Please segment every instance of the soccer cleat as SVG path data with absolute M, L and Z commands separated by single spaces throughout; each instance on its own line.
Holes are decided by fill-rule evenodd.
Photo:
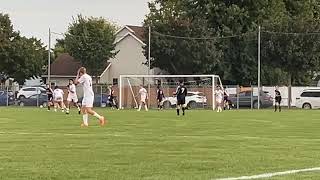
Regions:
M 105 118 L 103 116 L 99 119 L 100 125 L 100 126 L 104 126 L 105 124 Z
M 79 126 L 84 127 L 88 127 L 88 125 L 86 125 L 83 123 Z

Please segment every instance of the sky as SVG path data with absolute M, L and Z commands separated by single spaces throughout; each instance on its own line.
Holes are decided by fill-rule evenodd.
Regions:
M 69 23 L 72 22 L 72 17 L 80 13 L 86 16 L 103 17 L 108 20 L 114 22 L 120 26 L 127 25 L 141 25 L 145 16 L 148 12 L 148 0 L 0 0 L 0 13 L 10 14 L 9 15 L 15 29 L 20 31 L 22 35 L 29 37 L 36 37 L 41 39 L 44 44 L 48 45 L 48 32 L 49 26 L 53 32 L 62 33 L 66 32 Z M 53 35 L 52 39 L 61 38 L 57 35 Z

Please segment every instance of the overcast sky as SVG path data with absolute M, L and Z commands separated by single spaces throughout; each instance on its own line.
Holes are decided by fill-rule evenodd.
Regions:
M 150 0 L 0 0 L 0 12 L 9 14 L 15 29 L 20 31 L 22 35 L 29 37 L 33 36 L 41 39 L 46 45 L 48 41 L 48 30 L 49 26 L 54 32 L 65 32 L 69 23 L 72 21 L 72 16 L 75 16 L 80 13 L 86 16 L 92 16 L 99 17 L 101 16 L 120 25 L 120 26 L 128 24 L 133 25 L 141 25 L 145 16 L 148 12 L 148 7 L 147 2 Z M 54 39 L 59 37 L 53 37 Z

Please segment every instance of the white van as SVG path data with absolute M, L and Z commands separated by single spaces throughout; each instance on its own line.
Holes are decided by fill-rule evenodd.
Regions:
M 306 89 L 301 93 L 300 97 L 296 98 L 296 106 L 297 108 L 310 109 L 319 109 L 320 107 L 320 89 Z

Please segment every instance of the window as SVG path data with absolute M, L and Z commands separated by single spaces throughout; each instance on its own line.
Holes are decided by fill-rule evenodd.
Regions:
M 305 92 L 301 94 L 301 97 L 320 97 L 320 92 Z
M 24 91 L 35 91 L 35 88 L 26 88 L 24 89 L 22 90 Z
M 118 78 L 113 78 L 113 85 L 118 85 Z

